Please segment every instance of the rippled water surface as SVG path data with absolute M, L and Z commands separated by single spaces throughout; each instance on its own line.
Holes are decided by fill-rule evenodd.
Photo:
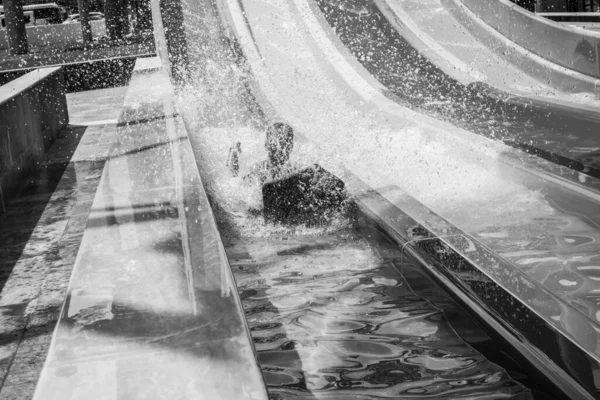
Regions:
M 272 399 L 311 398 L 361 399 L 386 398 L 508 398 L 528 396 L 527 390 L 512 380 L 503 369 L 488 361 L 460 338 L 449 324 L 443 312 L 413 292 L 403 277 L 390 263 L 395 255 L 380 256 L 375 246 L 358 231 L 346 228 L 332 233 L 302 236 L 271 235 L 265 238 L 243 239 L 227 248 L 262 369 Z

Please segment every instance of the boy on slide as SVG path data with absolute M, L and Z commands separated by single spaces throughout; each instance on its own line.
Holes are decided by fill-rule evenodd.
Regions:
M 331 221 L 345 206 L 347 196 L 342 181 L 316 164 L 305 168 L 301 168 L 288 162 L 294 145 L 294 132 L 292 127 L 282 122 L 276 122 L 267 128 L 265 146 L 267 153 L 267 160 L 255 164 L 249 173 L 242 178 L 246 181 L 255 182 L 262 185 L 263 205 L 263 215 L 266 222 L 277 222 L 287 224 L 305 224 L 309 226 L 322 225 Z M 242 148 L 238 142 L 230 151 L 228 165 L 233 175 L 238 176 L 238 158 Z

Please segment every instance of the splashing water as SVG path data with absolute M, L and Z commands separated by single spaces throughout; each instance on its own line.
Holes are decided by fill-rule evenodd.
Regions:
M 394 271 L 346 220 L 341 219 L 326 227 L 314 228 L 265 225 L 261 217 L 251 211 L 261 208 L 261 188 L 244 181 L 244 175 L 255 163 L 266 158 L 264 146 L 266 118 L 254 109 L 247 87 L 247 72 L 232 60 L 227 43 L 216 40 L 209 54 L 202 45 L 190 85 L 180 92 L 179 108 L 184 115 L 205 184 L 213 201 L 230 262 L 234 271 L 271 398 L 346 398 L 351 390 L 353 398 L 395 397 L 401 394 L 415 397 L 458 395 L 503 398 L 524 391 L 504 371 L 488 361 L 457 336 L 441 311 L 414 294 L 398 272 Z M 306 139 L 298 134 L 290 162 L 298 164 L 326 163 L 339 154 L 339 146 Z M 234 177 L 226 166 L 229 147 L 241 142 L 238 177 Z M 388 141 L 402 136 L 380 136 Z M 333 127 L 329 120 L 322 134 Z M 371 125 L 369 129 L 377 135 L 377 126 Z
M 315 56 L 315 50 L 304 35 L 304 27 L 297 24 L 286 2 L 270 2 L 269 6 L 277 8 L 277 21 L 270 27 L 248 11 L 248 16 L 256 28 L 254 32 L 279 100 L 276 105 L 281 119 L 291 124 L 299 134 L 291 161 L 302 164 L 345 165 L 376 189 L 394 185 L 404 189 L 434 211 L 463 229 L 480 235 L 481 241 L 495 243 L 525 226 L 534 226 L 537 232 L 549 231 L 566 217 L 546 200 L 545 192 L 528 188 L 506 173 L 501 146 L 482 146 L 480 141 L 470 142 L 471 136 L 445 123 L 433 121 L 409 110 L 391 114 L 382 111 L 347 88 L 324 61 Z M 222 39 L 215 16 L 207 13 L 198 18 L 196 48 L 190 49 L 192 68 L 190 82 L 180 93 L 178 106 L 184 116 L 207 188 L 214 202 L 229 252 L 238 245 L 274 248 L 288 236 L 303 238 L 317 236 L 334 242 L 347 233 L 349 226 L 342 221 L 327 229 L 268 226 L 252 210 L 260 209 L 261 195 L 259 187 L 246 184 L 243 177 L 254 163 L 265 159 L 264 132 L 273 115 L 265 116 L 250 91 L 251 81 L 248 69 L 232 50 L 232 43 Z M 302 299 L 309 295 L 292 292 L 293 281 L 280 280 L 267 271 L 255 271 L 256 287 L 245 287 L 248 307 L 255 301 L 271 301 L 279 314 L 259 314 L 256 320 L 265 325 L 288 326 L 311 325 L 285 332 L 294 350 L 298 345 L 301 363 L 273 376 L 298 384 L 301 365 L 314 366 L 309 359 L 323 352 L 337 353 L 326 346 L 296 339 L 294 335 L 314 334 L 310 318 L 325 313 L 329 319 L 335 313 L 322 304 L 309 311 Z M 323 374 L 314 380 L 301 378 L 315 390 L 328 390 L 346 379 L 336 370 L 334 379 Z M 228 150 L 236 142 L 241 142 L 240 176 L 232 177 L 226 166 Z M 370 368 L 344 371 L 366 386 Z M 339 282 L 330 285 L 320 271 L 313 280 L 323 281 L 322 292 L 333 291 Z M 355 316 L 344 322 L 330 321 L 325 324 L 359 326 L 361 318 Z M 340 244 L 331 254 L 333 260 L 349 249 Z M 351 298 L 362 299 L 364 288 L 349 292 Z M 278 335 L 267 328 L 254 330 L 256 334 Z M 286 315 L 287 309 L 313 316 L 300 318 L 300 314 Z M 273 353 L 276 360 L 285 348 L 279 348 Z M 383 355 L 364 360 L 363 367 Z M 355 278 L 341 274 L 348 283 Z M 347 304 L 342 303 L 333 306 L 335 310 Z M 330 335 L 332 327 L 320 333 Z M 366 313 L 370 302 L 359 313 Z M 303 268 L 311 264 L 308 256 Z

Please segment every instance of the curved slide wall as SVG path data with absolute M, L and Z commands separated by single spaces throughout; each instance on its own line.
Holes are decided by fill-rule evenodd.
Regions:
M 586 80 L 588 84 L 595 82 L 596 92 L 599 85 L 597 80 L 600 76 L 600 33 L 577 28 L 568 27 L 546 19 L 539 17 L 507 0 L 482 1 L 478 0 L 449 0 L 448 3 L 459 3 L 465 6 L 482 21 L 512 42 L 549 61 L 584 76 L 577 79 Z M 492 35 L 490 32 L 487 37 L 480 38 L 489 44 Z M 496 51 L 505 51 L 500 48 Z

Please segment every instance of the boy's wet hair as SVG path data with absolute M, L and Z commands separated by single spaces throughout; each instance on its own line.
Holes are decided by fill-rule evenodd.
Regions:
M 293 145 L 294 134 L 293 129 L 290 125 L 281 122 L 277 122 L 268 127 L 266 134 L 267 144 L 266 142 L 267 148 L 273 141 L 278 140 L 278 147 L 282 147 L 286 145 Z
M 271 163 L 275 165 L 280 165 L 286 163 L 289 158 L 289 155 L 293 148 L 294 134 L 293 128 L 289 125 L 281 122 L 276 122 L 267 128 L 265 146 L 268 152 Z

